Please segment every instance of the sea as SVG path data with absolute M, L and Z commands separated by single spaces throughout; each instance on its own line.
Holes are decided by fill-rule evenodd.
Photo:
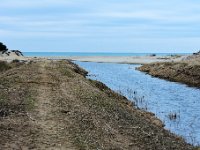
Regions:
M 155 54 L 158 56 L 162 56 L 179 55 L 188 55 L 191 53 L 113 53 L 107 52 L 109 53 L 101 52 L 24 52 L 22 53 L 26 56 L 35 57 L 50 57 L 57 56 L 55 57 L 61 56 L 59 57 L 72 56 L 146 56 L 150 55 Z

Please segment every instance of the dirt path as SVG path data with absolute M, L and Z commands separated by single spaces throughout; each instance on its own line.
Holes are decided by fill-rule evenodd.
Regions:
M 63 150 L 72 150 L 76 148 L 73 145 L 70 141 L 68 135 L 65 135 L 63 138 L 60 133 L 62 133 L 65 128 L 62 127 L 64 126 L 61 121 L 59 121 L 54 112 L 58 111 L 58 107 L 57 107 L 54 99 L 54 95 L 56 95 L 56 91 L 52 90 L 56 83 L 55 84 L 51 84 L 52 80 L 48 70 L 47 69 L 49 63 L 45 62 L 40 64 L 38 69 L 39 69 L 40 74 L 39 78 L 39 82 L 44 84 L 39 85 L 38 90 L 37 88 L 38 93 L 36 107 L 35 112 L 36 110 L 36 118 L 37 116 L 36 126 L 40 126 L 42 130 L 41 136 L 39 137 L 38 138 L 38 143 L 37 147 L 40 149 L 44 149 Z

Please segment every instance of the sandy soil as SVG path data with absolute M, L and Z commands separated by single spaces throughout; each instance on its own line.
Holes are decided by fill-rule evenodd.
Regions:
M 58 61 L 42 60 L 44 61 L 31 62 L 27 64 L 22 63 L 8 64 L 11 67 L 4 67 L 0 74 L 0 149 L 16 150 L 37 149 L 61 149 L 65 150 L 70 149 L 114 149 L 147 150 L 151 149 L 162 150 L 164 149 L 169 150 L 173 149 L 182 150 L 186 150 L 195 149 L 190 145 L 185 143 L 183 139 L 167 131 L 162 127 L 162 123 L 150 113 L 144 112 L 135 108 L 132 103 L 125 98 L 112 91 L 103 84 L 99 82 L 86 79 L 85 76 L 87 72 L 67 61 Z
M 177 57 L 177 56 L 145 56 L 79 56 L 75 57 L 67 57 L 67 59 L 79 61 L 90 62 L 96 62 L 113 63 L 122 63 L 139 64 L 146 64 L 154 62 L 166 62 L 179 61 L 185 58 L 186 56 Z

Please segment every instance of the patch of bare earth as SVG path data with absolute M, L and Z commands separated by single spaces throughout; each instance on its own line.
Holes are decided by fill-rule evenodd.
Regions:
M 0 74 L 0 135 L 0 149 L 63 149 L 61 150 L 70 149 L 121 149 L 140 150 L 151 149 L 170 150 L 174 149 L 181 150 L 187 150 L 194 149 L 191 145 L 187 144 L 184 140 L 167 131 L 162 127 L 162 123 L 150 113 L 148 113 L 135 109 L 132 104 L 125 98 L 113 92 L 103 84 L 99 82 L 88 80 L 83 76 L 87 73 L 75 65 L 67 61 L 43 61 L 39 62 L 35 62 L 12 68 Z

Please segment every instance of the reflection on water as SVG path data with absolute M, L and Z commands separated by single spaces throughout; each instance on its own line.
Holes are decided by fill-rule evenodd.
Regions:
M 90 72 L 88 78 L 100 81 L 104 83 L 113 90 L 118 92 L 125 96 L 132 101 L 134 101 L 137 107 L 155 113 L 155 115 L 163 121 L 165 125 L 165 128 L 183 137 L 190 143 L 195 145 L 200 144 L 200 95 L 200 90 L 194 88 L 188 87 L 185 85 L 167 81 L 152 77 L 134 69 L 139 65 L 122 64 L 106 63 L 80 62 L 75 62 L 80 66 Z

